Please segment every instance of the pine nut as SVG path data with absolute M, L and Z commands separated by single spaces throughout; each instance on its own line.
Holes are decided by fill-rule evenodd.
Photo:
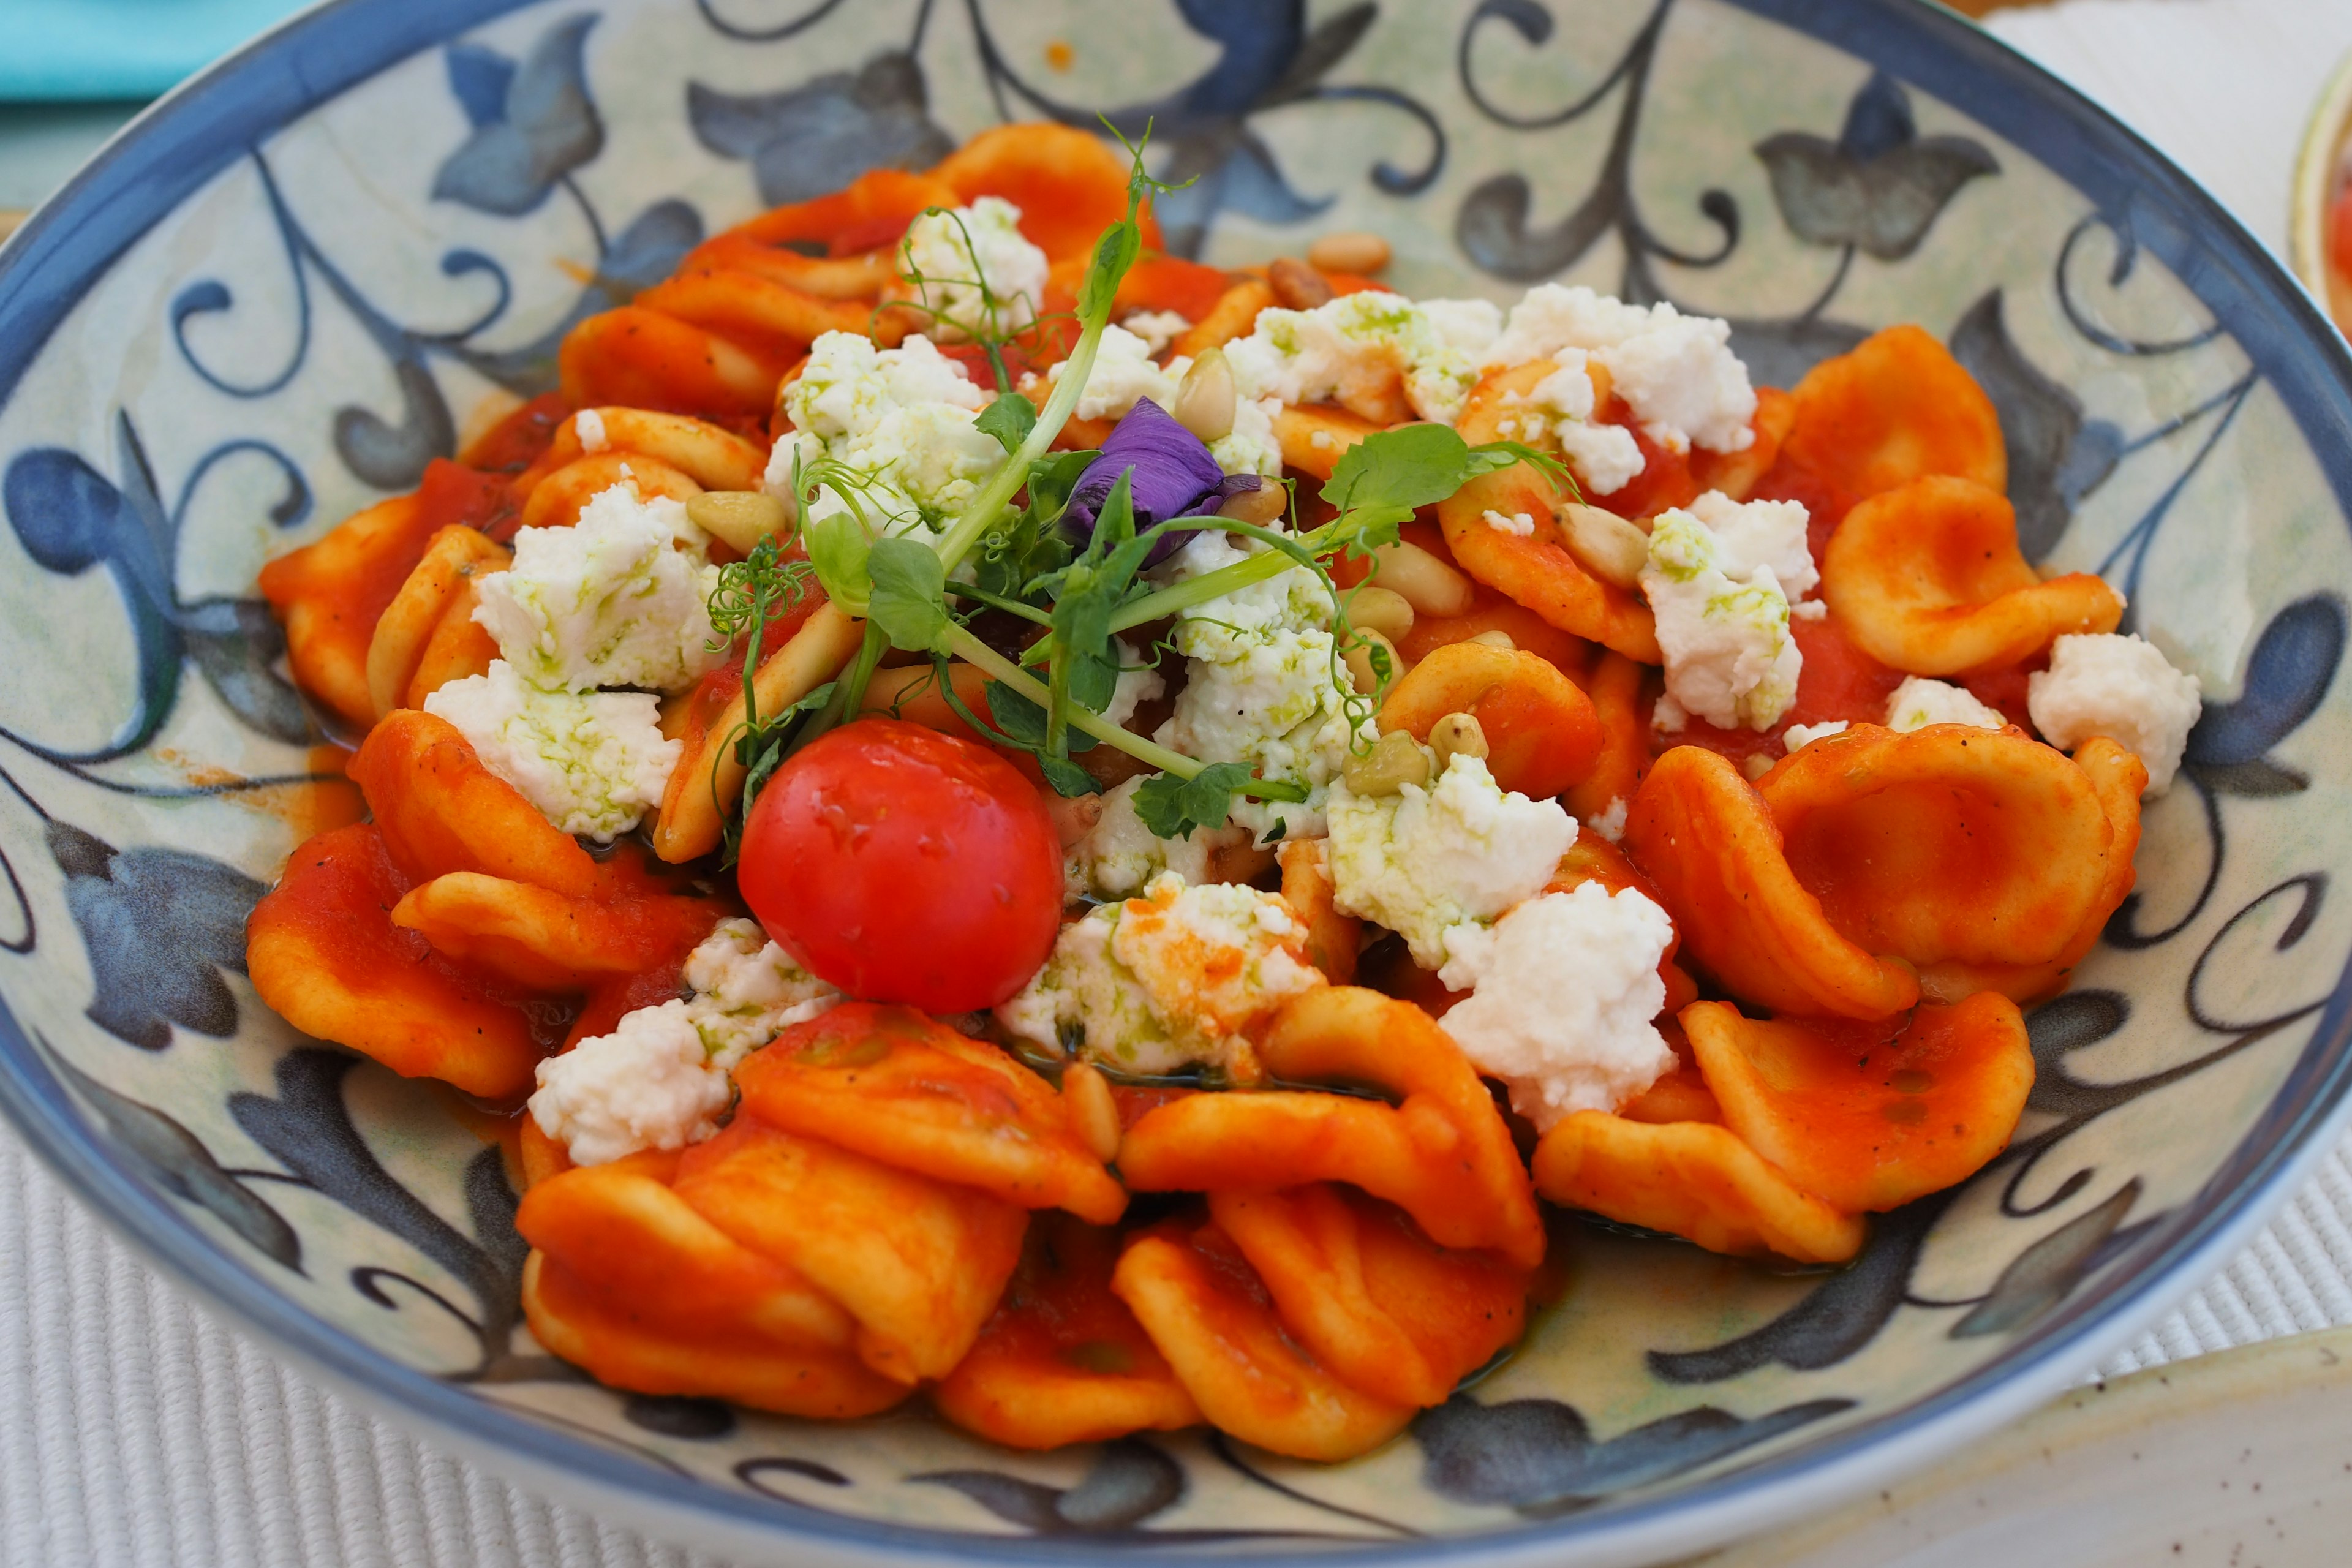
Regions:
M 1346 231 L 1323 236 L 1311 244 L 1306 257 L 1312 266 L 1324 271 L 1365 276 L 1376 275 L 1390 263 L 1392 250 L 1388 241 L 1378 234 L 1363 231 Z
M 1475 585 L 1466 575 L 1423 548 L 1406 542 L 1379 546 L 1373 552 L 1378 563 L 1375 578 L 1380 585 L 1398 594 L 1409 602 L 1419 616 L 1449 616 L 1467 613 L 1475 600 Z
M 1558 519 L 1562 540 L 1572 557 L 1594 577 L 1629 591 L 1635 587 L 1647 560 L 1648 537 L 1638 526 L 1599 507 L 1571 502 L 1562 509 Z
M 1062 847 L 1066 851 L 1087 837 L 1100 821 L 1105 809 L 1105 797 L 1098 793 L 1072 797 L 1065 797 L 1050 793 L 1045 801 L 1048 815 L 1054 821 Z
M 1741 763 L 1741 771 L 1751 783 L 1760 779 L 1774 764 L 1772 759 L 1760 752 L 1754 752 L 1746 757 Z
M 1222 348 L 1211 348 L 1195 360 L 1178 386 L 1172 411 L 1175 419 L 1204 443 L 1218 441 L 1231 433 L 1234 421 L 1237 401 L 1235 380 Z
M 710 491 L 697 494 L 687 500 L 685 508 L 688 521 L 746 556 L 761 538 L 780 532 L 789 521 L 789 513 L 782 500 L 761 491 Z
M 1265 526 L 1276 522 L 1287 510 L 1288 489 L 1279 482 L 1262 478 L 1256 489 L 1238 493 L 1225 500 L 1217 510 L 1220 516 Z
M 1477 633 L 1465 640 L 1507 651 L 1516 650 L 1517 645 L 1507 633 L 1496 628 Z
M 1428 756 L 1408 731 L 1395 731 L 1383 735 L 1365 755 L 1352 755 L 1343 768 L 1343 777 L 1349 790 L 1360 796 L 1381 796 L 1398 794 L 1405 784 L 1422 785 L 1426 784 L 1431 773 Z
M 1489 755 L 1489 746 L 1479 720 L 1466 712 L 1454 712 L 1444 716 L 1432 724 L 1427 743 L 1436 755 L 1436 770 L 1443 773 L 1454 755 L 1465 754 L 1483 760 Z
M 1064 1069 L 1061 1089 L 1063 1100 L 1072 1129 L 1096 1157 L 1108 1164 L 1117 1157 L 1122 1137 L 1118 1113 L 1108 1079 L 1099 1070 L 1086 1063 L 1076 1063 Z
M 1350 623 L 1360 629 L 1379 633 L 1392 644 L 1411 633 L 1416 618 L 1412 605 L 1395 591 L 1370 584 L 1357 589 L 1348 600 L 1348 613 Z
M 1296 258 L 1277 258 L 1269 265 L 1267 280 L 1280 307 L 1296 310 L 1311 310 L 1326 303 L 1334 296 L 1329 283 L 1311 267 Z
M 1360 628 L 1361 640 L 1348 648 L 1342 661 L 1349 671 L 1355 689 L 1361 695 L 1374 695 L 1381 685 L 1370 653 L 1375 645 L 1385 652 L 1389 681 L 1391 685 L 1405 673 L 1407 665 L 1389 638 L 1375 631 Z

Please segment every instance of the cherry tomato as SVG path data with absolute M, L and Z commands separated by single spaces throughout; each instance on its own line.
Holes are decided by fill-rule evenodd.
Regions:
M 856 997 L 949 1014 L 992 1006 L 1012 997 L 1045 961 L 1055 943 L 1064 898 L 1060 840 L 1036 789 L 1010 764 L 982 745 L 899 720 L 862 719 L 820 738 L 781 767 L 760 794 L 746 823 L 738 872 L 741 894 L 770 935 L 811 973 Z

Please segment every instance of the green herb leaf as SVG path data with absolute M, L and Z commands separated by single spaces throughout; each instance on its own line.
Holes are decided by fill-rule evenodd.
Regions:
M 1046 525 L 1058 521 L 1079 479 L 1100 452 L 1090 449 L 1082 451 L 1053 453 L 1032 463 L 1026 482 L 1030 513 Z
M 974 427 L 995 437 L 1008 453 L 1016 452 L 1037 421 L 1036 407 L 1020 394 L 1008 392 L 995 399 L 975 419 Z
M 805 529 L 811 562 L 829 598 L 845 613 L 854 616 L 866 615 L 873 586 L 868 571 L 869 542 L 864 531 L 853 516 L 836 511 Z
M 1320 495 L 1341 511 L 1411 514 L 1415 509 L 1443 500 L 1459 489 L 1470 474 L 1470 447 L 1452 427 L 1432 424 L 1418 424 L 1374 433 L 1342 453 Z
M 1147 828 L 1160 838 L 1188 837 L 1195 827 L 1218 828 L 1229 819 L 1233 794 L 1253 782 L 1249 768 L 1234 762 L 1208 764 L 1190 780 L 1165 773 L 1148 777 L 1139 784 L 1134 797 L 1135 809 Z
M 894 647 L 905 651 L 928 652 L 938 650 L 949 619 L 944 601 L 945 575 L 943 563 L 932 550 L 910 538 L 884 538 L 871 545 L 866 564 L 872 584 L 866 615 L 871 624 L 882 629 Z
M 983 687 L 985 698 L 994 726 L 1014 743 L 1034 752 L 1042 752 L 1046 733 L 1046 717 L 1044 710 L 1025 696 L 1001 682 L 990 681 Z M 1086 751 L 1096 743 L 1093 738 L 1079 731 L 1072 731 L 1067 749 L 1074 752 Z
M 1103 785 L 1082 767 L 1066 759 L 1042 756 L 1038 757 L 1041 769 L 1058 795 L 1066 798 L 1075 798 L 1101 793 Z

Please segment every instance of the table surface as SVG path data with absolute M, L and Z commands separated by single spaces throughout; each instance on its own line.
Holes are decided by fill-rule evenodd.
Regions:
M 711 1560 L 551 1506 L 390 1428 L 283 1365 L 131 1257 L 0 1124 L 0 1568 L 720 1568 Z M 2331 67 L 2352 47 L 2352 5 L 2344 0 L 2072 0 L 1995 16 L 1991 29 L 2103 101 L 2203 181 L 2266 243 L 2284 252 L 2289 179 L 2305 118 Z M 2158 1327 L 2098 1371 L 2114 1374 L 2258 1340 L 2352 1321 L 2352 1141 L 2347 1141 L 2253 1244 Z M 131 106 L 0 107 L 0 209 L 34 205 L 126 116 Z

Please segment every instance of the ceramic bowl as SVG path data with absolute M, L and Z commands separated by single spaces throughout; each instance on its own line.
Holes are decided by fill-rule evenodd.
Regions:
M 2337 683 L 2352 579 L 2352 362 L 2299 289 L 2208 196 L 2109 118 L 1948 13 L 1889 0 L 341 0 L 295 21 L 151 110 L 0 253 L 0 1103 L 93 1207 L 262 1339 L 394 1417 L 542 1488 L 673 1537 L 796 1563 L 1068 1559 L 1212 1549 L 1247 1559 L 1613 1564 L 1657 1560 L 1826 1507 L 2014 1415 L 2082 1373 L 2238 1245 L 2332 1136 L 2347 1095 L 2352 704 Z M 1999 405 L 2025 553 L 2050 570 L 2098 569 L 2130 595 L 2128 622 L 2202 679 L 2208 700 L 2180 781 L 2148 810 L 2140 882 L 2069 994 L 2032 1015 L 2040 1078 L 2014 1149 L 1972 1182 L 1881 1219 L 1862 1259 L 1843 1272 L 1774 1272 L 1563 1218 L 1566 1292 L 1517 1357 L 1370 1456 L 1337 1468 L 1289 1462 L 1199 1433 L 1031 1458 L 968 1440 L 918 1412 L 832 1426 L 605 1392 L 543 1354 L 517 1320 L 513 1171 L 494 1123 L 453 1097 L 297 1035 L 258 1005 L 240 973 L 246 912 L 299 837 L 352 806 L 253 585 L 257 566 L 417 473 L 487 414 L 546 384 L 564 326 L 655 279 L 698 237 L 884 163 L 922 165 L 999 117 L 1097 112 L 1154 131 L 1165 171 L 1198 179 L 1160 210 L 1173 245 L 1236 264 L 1354 227 L 1391 236 L 1402 288 L 1507 297 L 1554 276 L 1729 317 L 1758 379 L 1781 384 L 1881 325 L 1917 321 L 1946 340 Z

